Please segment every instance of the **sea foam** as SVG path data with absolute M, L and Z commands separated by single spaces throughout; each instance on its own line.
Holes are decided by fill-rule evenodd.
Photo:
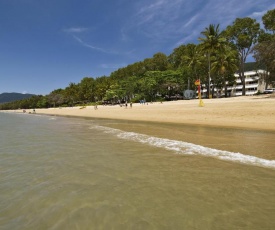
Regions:
M 103 132 L 113 134 L 119 138 L 133 141 L 145 144 L 156 147 L 163 148 L 167 150 L 172 151 L 178 154 L 191 155 L 199 155 L 209 157 L 213 157 L 222 160 L 230 161 L 245 164 L 258 166 L 271 168 L 275 168 L 275 160 L 269 160 L 245 154 L 227 151 L 215 149 L 194 144 L 182 141 L 168 139 L 164 138 L 160 138 L 138 133 L 132 132 L 128 132 L 117 129 L 107 127 L 103 126 L 96 125 L 89 128 L 93 129 L 102 130 Z

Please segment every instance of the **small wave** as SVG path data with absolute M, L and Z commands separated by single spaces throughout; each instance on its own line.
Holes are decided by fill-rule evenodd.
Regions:
M 101 126 L 96 125 L 89 128 L 94 129 L 101 130 L 106 133 L 115 134 L 118 138 L 130 140 L 141 143 L 146 144 L 157 147 L 166 149 L 170 151 L 176 152 L 177 154 L 194 155 L 198 155 L 214 157 L 223 160 L 235 162 L 252 165 L 271 168 L 275 168 L 275 160 L 269 160 L 249 155 L 221 150 L 215 149 L 194 144 L 182 141 L 173 140 L 169 139 L 155 137 L 143 134 L 132 132 L 127 132 L 117 129 Z

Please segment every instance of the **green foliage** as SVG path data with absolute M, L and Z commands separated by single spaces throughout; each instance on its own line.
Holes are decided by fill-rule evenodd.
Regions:
M 267 11 L 267 13 L 263 15 L 262 20 L 266 30 L 271 31 L 274 35 L 275 31 L 275 9 L 274 9 Z
M 214 62 L 218 63 L 220 57 L 217 56 L 217 54 L 221 54 L 226 53 L 226 49 L 229 45 L 224 36 L 224 33 L 220 32 L 219 27 L 219 25 L 215 25 L 211 24 L 206 28 L 205 29 L 201 34 L 205 37 L 201 37 L 198 39 L 202 42 L 200 45 L 201 56 L 203 54 L 207 56 L 208 68 L 208 80 L 209 81 L 205 82 L 207 86 L 207 93 L 209 98 L 210 96 L 210 86 L 209 84 L 211 79 L 212 84 L 218 86 L 222 81 L 219 77 L 222 75 L 220 71 L 222 67 L 220 66 L 217 68 L 212 68 L 211 65 Z M 212 70 L 216 71 L 210 77 L 211 71 Z
M 248 55 L 249 54 L 250 54 L 253 47 L 257 42 L 259 37 L 262 32 L 260 28 L 260 24 L 254 19 L 247 17 L 243 18 L 238 18 L 234 21 L 232 25 L 228 26 L 226 29 L 225 34 L 227 37 L 228 41 L 229 41 L 233 44 L 234 44 L 239 53 L 239 68 L 240 78 L 243 85 L 242 92 L 243 95 L 245 95 L 245 83 L 244 68 L 244 64 Z
M 24 99 L 11 102 L 2 104 L 0 104 L 0 109 L 3 110 L 8 110 L 13 109 L 11 110 L 20 109 L 26 109 L 37 108 L 41 108 L 45 106 L 47 106 L 47 102 L 45 101 L 45 97 L 41 95 L 36 95 L 29 98 Z
M 268 41 L 266 41 L 259 43 L 255 46 L 253 51 L 254 53 L 254 57 L 259 65 L 261 65 L 265 67 L 265 68 L 269 73 L 269 75 L 266 75 L 264 80 L 265 80 L 267 84 L 273 84 L 271 83 L 275 82 L 275 35 L 273 35 L 274 38 Z
M 111 102 L 115 102 L 119 100 L 136 102 L 145 98 L 148 101 L 161 101 L 176 95 L 182 95 L 183 90 L 190 89 L 195 90 L 194 82 L 198 78 L 208 89 L 209 83 L 209 73 L 211 76 L 211 83 L 217 88 L 221 88 L 226 87 L 226 82 L 233 82 L 236 69 L 240 73 L 241 79 L 245 84 L 243 71 L 250 70 L 255 70 L 259 65 L 264 67 L 271 73 L 266 78 L 267 82 L 272 82 L 275 78 L 275 66 L 274 62 L 275 58 L 275 39 L 274 35 L 275 29 L 275 9 L 267 12 L 262 18 L 265 29 L 260 29 L 260 25 L 255 19 L 249 18 L 238 18 L 230 25 L 224 31 L 220 31 L 219 24 L 215 25 L 211 24 L 202 31 L 199 38 L 200 44 L 183 44 L 175 48 L 170 55 L 159 52 L 155 54 L 151 57 L 118 69 L 111 73 L 110 76 L 103 76 L 95 78 L 89 77 L 85 77 L 78 83 L 71 83 L 64 89 L 57 89 L 45 96 L 36 96 L 26 99 L 0 104 L 0 109 L 16 109 L 45 108 L 49 107 L 81 105 L 81 106 L 90 105 L 106 100 Z M 257 66 L 250 64 L 245 65 L 247 56 L 251 53 L 252 49 L 254 56 L 257 61 Z
M 258 66 L 261 66 L 269 72 L 269 74 L 264 76 L 264 80 L 266 81 L 267 85 L 270 84 L 274 86 L 275 78 L 275 9 L 267 11 L 267 13 L 263 15 L 262 20 L 266 31 L 262 30 L 259 39 L 258 44 L 256 44 L 253 50 L 253 55 L 257 62 Z
M 180 45 L 180 46 L 174 49 L 173 53 L 168 56 L 168 61 L 171 69 L 176 70 L 179 68 L 182 62 L 182 58 L 186 53 L 186 45 Z
M 59 106 L 63 104 L 65 102 L 65 98 L 64 94 L 65 94 L 64 90 L 60 89 L 53 91 L 47 96 L 47 100 L 48 104 L 52 106 L 53 107 Z
M 79 84 L 79 100 L 87 102 L 95 101 L 95 82 L 94 78 L 86 77 L 84 78 L 83 78 Z
M 226 43 L 226 39 L 222 36 L 222 33 L 220 33 L 219 26 L 219 24 L 217 25 L 210 24 L 209 27 L 205 28 L 205 30 L 200 33 L 205 37 L 200 37 L 199 39 L 202 43 L 201 49 L 206 53 L 210 53 L 211 56 L 211 53 L 217 50 L 222 50 L 223 48 L 223 44 Z
M 95 101 L 98 101 L 103 100 L 107 91 L 110 87 L 112 82 L 114 81 L 116 81 L 111 78 L 105 77 L 107 76 L 101 76 L 103 77 L 96 78 L 95 81 Z
M 233 24 L 227 27 L 226 32 L 227 38 L 233 43 L 234 43 L 239 51 L 240 52 L 247 51 L 244 53 L 245 57 L 246 57 L 250 50 L 252 45 L 256 43 L 261 31 L 260 28 L 260 24 L 255 21 L 257 20 L 247 17 L 243 18 L 237 18 L 233 23 Z

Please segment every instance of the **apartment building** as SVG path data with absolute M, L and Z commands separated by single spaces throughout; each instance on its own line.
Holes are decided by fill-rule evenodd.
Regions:
M 246 95 L 254 95 L 259 92 L 263 93 L 266 87 L 266 84 L 264 80 L 265 79 L 266 71 L 262 70 L 258 70 L 256 71 L 248 71 L 244 73 L 245 77 L 245 87 Z M 232 86 L 228 86 L 227 91 L 228 95 L 231 96 L 241 96 L 242 94 L 242 87 L 243 87 L 238 73 L 233 75 L 236 77 L 236 83 Z

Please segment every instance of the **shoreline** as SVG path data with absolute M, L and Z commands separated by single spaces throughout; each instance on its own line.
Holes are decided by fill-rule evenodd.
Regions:
M 275 96 L 261 95 L 259 96 L 247 96 L 226 98 L 214 99 L 203 99 L 204 107 L 199 107 L 199 99 L 173 101 L 160 103 L 160 102 L 149 103 L 144 105 L 138 103 L 134 103 L 132 109 L 128 104 L 128 108 L 117 105 L 109 106 L 98 105 L 98 109 L 94 109 L 94 106 L 78 107 L 68 107 L 41 109 L 36 109 L 36 114 L 46 115 L 89 118 L 110 119 L 120 120 L 137 121 L 163 123 L 212 126 L 224 128 L 225 127 L 230 128 L 253 129 L 275 131 Z M 22 113 L 22 110 L 17 110 L 13 111 L 4 111 L 7 112 L 13 112 Z
M 200 146 L 258 157 L 264 159 L 271 160 L 275 159 L 274 151 L 275 123 L 275 97 L 262 96 L 255 96 L 232 98 L 211 99 L 203 100 L 205 107 L 199 107 L 199 100 L 196 99 L 187 101 L 183 100 L 160 103 L 149 103 L 148 105 L 134 104 L 132 108 L 119 107 L 119 105 L 111 106 L 105 106 L 101 105 L 95 110 L 94 106 L 78 107 L 69 107 L 42 109 L 37 109 L 35 114 L 32 109 L 23 114 L 23 110 L 17 110 L 3 111 L 1 112 L 13 113 L 31 116 L 37 116 L 60 117 L 77 118 L 89 121 L 91 120 L 97 124 L 124 131 L 142 134 L 171 140 L 182 141 L 195 144 Z

